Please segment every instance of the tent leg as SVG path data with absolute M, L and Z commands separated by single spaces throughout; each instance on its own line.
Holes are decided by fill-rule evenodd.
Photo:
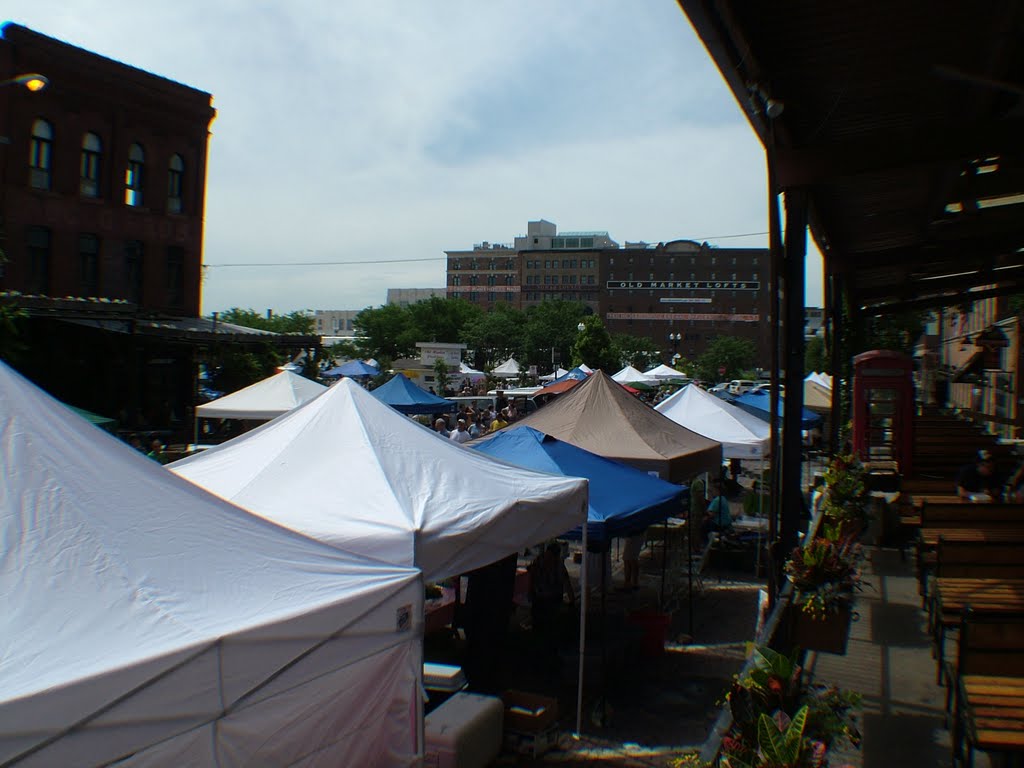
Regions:
M 588 585 L 587 557 L 586 557 L 588 542 L 587 523 L 583 524 L 582 540 L 583 554 L 580 581 L 580 601 L 579 605 L 580 615 L 580 626 L 579 649 L 577 703 L 575 737 L 579 738 L 582 732 L 583 689 L 584 683 L 586 624 L 588 597 L 589 590 Z
M 695 633 L 694 622 L 693 580 L 692 530 L 688 530 L 687 533 L 686 552 L 688 576 L 688 622 L 689 633 L 692 639 Z
M 666 571 L 668 536 L 668 521 L 666 517 L 664 524 L 664 528 L 662 552 L 661 583 L 660 598 L 660 608 L 664 611 L 665 603 Z

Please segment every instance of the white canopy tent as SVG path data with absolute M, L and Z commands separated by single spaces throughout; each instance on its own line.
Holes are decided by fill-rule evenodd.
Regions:
M 80 418 L 0 363 L 0 456 L 6 472 L 0 487 L 0 593 L 5 597 L 0 619 L 4 663 L 0 664 L 0 763 L 22 767 L 85 766 L 373 765 L 411 765 L 421 753 L 417 715 L 421 706 L 423 589 L 418 571 L 358 558 L 271 524 L 197 488 Z
M 209 490 L 279 524 L 341 548 L 387 562 L 421 567 L 427 580 L 440 579 L 490 564 L 513 552 L 561 534 L 581 524 L 587 513 L 587 485 L 585 480 L 553 476 L 515 467 L 442 439 L 381 402 L 353 382 L 343 379 L 314 401 L 237 439 L 169 465 L 171 470 Z
M 677 423 L 697 433 L 722 443 L 723 458 L 754 459 L 765 459 L 770 453 L 770 425 L 766 421 L 720 399 L 691 384 L 681 389 L 655 406 L 656 410 Z
M 521 374 L 521 367 L 514 358 L 510 358 L 495 368 L 490 372 L 493 376 L 501 378 L 518 378 Z
M 675 379 L 687 379 L 686 374 L 675 369 L 667 365 L 663 364 L 644 372 L 648 380 L 658 380 L 656 381 Z
M 289 411 L 326 391 L 326 387 L 289 370 L 284 370 L 263 380 L 213 401 L 200 405 L 196 409 L 196 416 L 200 418 L 228 418 L 262 420 L 269 420 Z
M 568 370 L 558 367 L 554 372 L 539 377 L 539 381 L 554 381 L 555 379 L 560 378 L 568 373 Z
M 630 365 L 628 365 L 622 369 L 611 377 L 616 382 L 622 384 L 626 384 L 638 382 L 645 383 L 649 383 L 656 380 L 651 378 L 646 374 L 642 372 Z

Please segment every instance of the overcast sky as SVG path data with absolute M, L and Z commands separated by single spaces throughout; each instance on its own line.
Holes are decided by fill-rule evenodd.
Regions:
M 481 241 L 510 242 L 534 219 L 554 221 L 561 230 L 606 230 L 617 242 L 704 239 L 721 246 L 765 246 L 767 237 L 721 237 L 766 231 L 764 151 L 675 0 L 489 0 L 294 0 L 290 3 L 252 0 L 7 0 L 3 11 L 9 19 L 51 36 L 211 93 L 218 113 L 210 137 L 205 234 L 203 313 L 237 307 L 284 312 L 300 309 L 356 309 L 384 304 L 387 287 L 443 287 L 446 249 L 468 248 Z M 821 306 L 821 259 L 815 254 L 809 260 L 807 304 Z M 421 259 L 397 264 L 230 267 L 225 264 L 385 261 Z

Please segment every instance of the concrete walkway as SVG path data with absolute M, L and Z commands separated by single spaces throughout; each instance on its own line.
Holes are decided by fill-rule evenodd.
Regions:
M 945 688 L 936 683 L 936 669 L 911 559 L 903 560 L 895 549 L 871 548 L 864 576 L 867 584 L 856 605 L 860 618 L 852 627 L 847 655 L 808 654 L 807 666 L 816 681 L 836 684 L 843 688 L 860 692 L 864 696 L 861 723 L 863 742 L 860 750 L 848 750 L 830 759 L 830 765 L 872 768 L 891 765 L 906 768 L 932 768 L 952 765 L 950 739 L 945 717 Z M 979 751 L 975 764 L 979 768 L 989 768 L 987 756 Z

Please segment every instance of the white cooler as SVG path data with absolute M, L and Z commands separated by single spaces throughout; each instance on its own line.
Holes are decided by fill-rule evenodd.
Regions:
M 484 768 L 498 756 L 502 748 L 504 704 L 500 698 L 464 692 L 455 694 L 425 718 L 425 767 L 430 768 Z

